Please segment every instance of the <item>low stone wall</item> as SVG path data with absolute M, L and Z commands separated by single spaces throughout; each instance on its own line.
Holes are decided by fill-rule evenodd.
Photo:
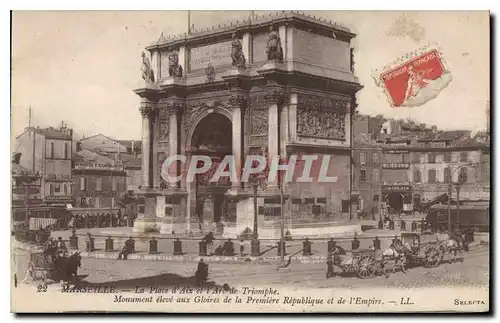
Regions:
M 326 224 L 321 226 L 316 225 L 314 226 L 298 228 L 293 228 L 289 230 L 293 239 L 303 238 L 307 237 L 312 238 L 322 238 L 341 237 L 358 235 L 362 233 L 361 224 L 343 225 Z M 258 234 L 260 238 L 275 238 L 280 237 L 280 228 L 278 224 L 277 226 L 259 228 Z M 226 238 L 236 239 L 242 233 L 234 226 L 226 226 L 224 229 L 223 237 Z M 286 225 L 285 227 L 285 233 L 287 230 Z

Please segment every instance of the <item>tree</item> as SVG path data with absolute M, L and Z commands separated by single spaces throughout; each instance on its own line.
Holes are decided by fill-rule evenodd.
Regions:
M 125 192 L 119 197 L 117 204 L 125 211 L 121 214 L 128 215 L 133 215 L 134 211 L 134 208 L 137 204 L 137 197 L 134 193 L 134 192 L 130 190 Z

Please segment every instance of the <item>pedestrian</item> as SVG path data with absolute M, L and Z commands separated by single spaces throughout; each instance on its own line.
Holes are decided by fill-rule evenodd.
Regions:
M 128 255 L 134 252 L 133 248 L 134 250 L 133 244 L 134 242 L 131 236 L 125 242 L 123 247 L 120 253 L 119 252 L 118 260 L 127 260 Z
M 355 236 L 352 241 L 351 248 L 353 250 L 357 250 L 359 248 L 360 244 L 360 243 L 356 236 Z
M 208 276 L 208 264 L 205 264 L 203 260 L 203 258 L 201 258 L 197 266 L 197 269 L 195 275 L 196 284 L 199 286 L 200 286 L 205 283 L 206 283 Z
M 326 277 L 327 279 L 331 277 L 335 276 L 334 267 L 334 257 L 333 253 L 331 253 L 328 255 L 327 262 L 327 268 Z

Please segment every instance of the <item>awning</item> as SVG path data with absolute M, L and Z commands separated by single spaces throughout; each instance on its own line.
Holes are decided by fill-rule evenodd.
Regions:
M 118 213 L 120 209 L 118 208 L 68 208 L 70 209 L 66 209 L 73 215 L 84 216 L 91 216 L 106 215 L 110 214 L 114 215 Z
M 487 210 L 489 209 L 489 205 L 461 205 L 460 204 L 459 209 L 463 211 L 472 210 Z M 431 210 L 446 210 L 448 209 L 448 205 L 437 204 L 430 207 Z M 456 210 L 456 205 L 452 205 L 451 208 L 452 210 Z

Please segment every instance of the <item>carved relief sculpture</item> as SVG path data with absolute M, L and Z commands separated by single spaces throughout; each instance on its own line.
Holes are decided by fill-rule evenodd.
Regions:
M 321 98 L 314 96 L 305 96 L 299 96 L 297 112 L 297 131 L 299 135 L 307 137 L 314 137 L 328 139 L 344 140 L 346 136 L 345 129 L 345 121 L 347 101 L 337 99 Z
M 248 115 L 250 119 L 250 132 L 252 136 L 265 135 L 268 133 L 268 111 L 265 106 L 266 102 L 264 96 L 256 96 L 251 98 L 251 104 Z
M 147 82 L 154 82 L 154 75 L 153 71 L 151 67 L 150 61 L 149 59 L 143 51 L 142 54 L 142 64 L 141 68 L 142 74 L 142 78 Z
M 245 59 L 242 47 L 241 41 L 237 38 L 236 33 L 233 33 L 232 38 L 232 45 L 231 54 L 232 62 L 232 66 L 235 66 L 239 68 L 245 68 L 246 64 L 246 59 Z
M 159 141 L 168 142 L 169 140 L 169 114 L 168 110 L 166 106 L 159 108 L 159 121 L 158 119 L 159 125 L 159 136 L 158 134 Z
M 139 109 L 140 112 L 143 117 L 152 118 L 154 116 L 155 110 L 150 106 L 141 106 Z
M 216 72 L 215 74 L 215 69 L 209 62 L 205 70 L 206 76 L 206 83 L 211 83 L 215 82 Z
M 241 109 L 245 109 L 247 102 L 247 97 L 243 95 L 238 94 L 234 94 L 230 97 L 229 102 L 230 106 L 233 107 L 237 107 Z
M 168 56 L 169 62 L 169 76 L 176 77 L 182 77 L 183 71 L 182 66 L 179 64 L 178 51 L 174 49 L 172 49 L 169 54 Z
M 269 36 L 267 44 L 266 52 L 268 61 L 269 60 L 276 60 L 282 62 L 283 60 L 283 52 L 281 44 L 281 40 L 278 32 L 276 28 L 277 27 L 271 26 L 271 30 Z
M 157 174 L 159 182 L 159 185 L 161 189 L 165 189 L 167 188 L 167 184 L 163 178 L 162 179 L 161 174 L 163 163 L 167 157 L 165 152 L 158 152 L 157 159 L 157 164 L 158 170 Z
M 168 120 L 161 120 L 159 126 L 159 140 L 164 141 L 168 141 L 169 137 L 169 124 Z

